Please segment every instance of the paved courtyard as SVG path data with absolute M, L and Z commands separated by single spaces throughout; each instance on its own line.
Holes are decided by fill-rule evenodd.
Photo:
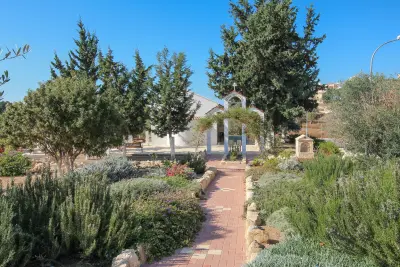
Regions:
M 145 265 L 149 267 L 161 266 L 166 267 L 178 266 L 182 267 L 186 266 L 194 267 L 198 266 L 207 267 L 241 267 L 245 262 L 244 238 L 245 228 L 245 222 L 243 218 L 245 196 L 244 191 L 244 164 L 235 164 L 229 163 L 225 165 L 220 165 L 220 161 L 209 161 L 208 165 L 217 167 L 219 172 L 207 189 L 207 200 L 202 201 L 201 204 L 207 214 L 207 219 L 193 246 L 178 250 L 175 255 L 164 259 L 156 263 Z

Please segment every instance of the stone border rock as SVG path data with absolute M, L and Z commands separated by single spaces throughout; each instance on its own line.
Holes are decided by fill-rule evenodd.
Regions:
M 247 204 L 245 236 L 246 256 L 247 262 L 251 262 L 258 254 L 263 249 L 271 244 L 275 244 L 280 242 L 281 238 L 280 231 L 272 227 L 266 226 L 262 226 L 262 221 L 259 212 L 257 208 L 256 203 L 251 201 L 252 197 L 253 197 L 254 183 L 251 176 L 247 176 L 245 180 L 245 184 L 246 202 Z M 251 168 L 248 164 L 245 169 L 246 171 Z
M 113 259 L 112 263 L 112 267 L 140 267 L 141 265 L 146 263 L 146 256 L 144 251 L 143 246 L 139 246 L 137 251 L 133 249 L 128 249 L 121 252 L 118 256 Z M 205 172 L 201 178 L 196 180 L 201 186 L 202 191 L 204 191 L 215 177 L 217 173 L 217 169 L 214 167 L 208 167 Z
M 197 180 L 200 184 L 203 191 L 208 187 L 211 181 L 215 178 L 217 171 L 218 170 L 214 167 L 208 167 L 205 172 L 201 178 Z

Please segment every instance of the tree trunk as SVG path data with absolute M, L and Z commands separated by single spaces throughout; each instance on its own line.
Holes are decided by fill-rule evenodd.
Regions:
M 171 152 L 171 160 L 175 160 L 175 145 L 174 138 L 170 132 L 169 134 L 169 140 Z

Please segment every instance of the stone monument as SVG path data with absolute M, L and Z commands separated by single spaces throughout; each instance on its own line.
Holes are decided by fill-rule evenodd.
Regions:
M 296 138 L 296 157 L 299 159 L 310 159 L 314 158 L 313 143 L 313 139 L 308 137 L 304 135 L 300 135 L 300 136 Z

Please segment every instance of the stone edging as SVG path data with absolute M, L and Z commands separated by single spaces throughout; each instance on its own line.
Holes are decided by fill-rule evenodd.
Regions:
M 112 267 L 139 267 L 146 262 L 146 256 L 143 247 L 139 245 L 137 253 L 135 249 L 128 249 L 121 252 L 118 256 L 113 259 L 112 263 Z M 211 181 L 215 178 L 217 171 L 216 167 L 208 167 L 207 169 L 201 178 L 196 180 L 201 186 L 203 192 L 209 185 Z
M 281 238 L 279 232 L 277 232 L 275 228 L 267 226 L 262 226 L 262 221 L 258 210 L 255 202 L 252 202 L 251 200 L 253 196 L 254 183 L 251 176 L 247 176 L 245 180 L 245 188 L 247 208 L 246 217 L 245 240 L 246 252 L 246 256 L 247 262 L 252 261 L 258 254 L 263 249 L 271 244 L 279 243 Z M 245 171 L 249 170 L 251 167 L 247 164 Z

